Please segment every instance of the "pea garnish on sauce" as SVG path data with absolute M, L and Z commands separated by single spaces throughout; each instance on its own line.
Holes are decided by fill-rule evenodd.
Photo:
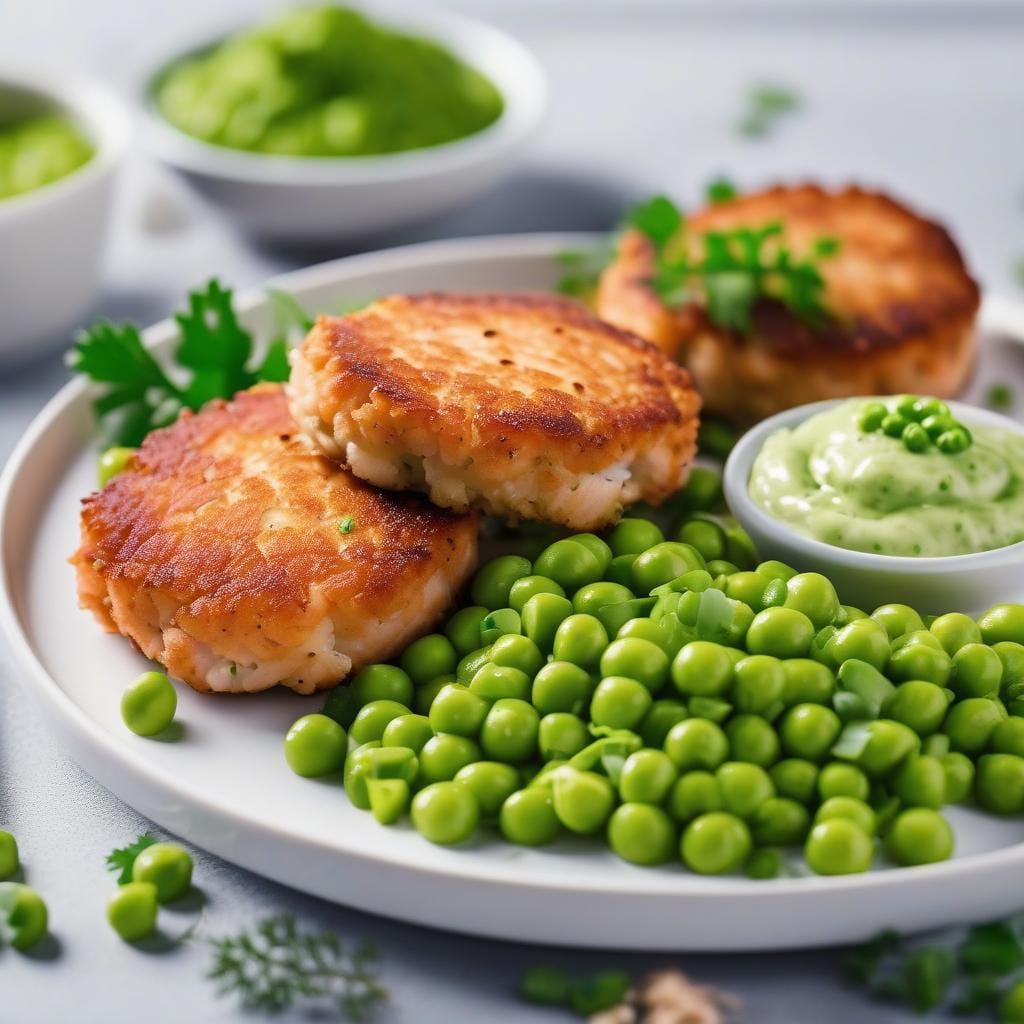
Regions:
M 494 84 L 439 43 L 382 26 L 349 9 L 325 6 L 287 11 L 269 23 L 233 35 L 213 47 L 175 63 L 156 81 L 154 99 L 161 114 L 181 131 L 215 145 L 271 155 L 311 157 L 341 157 L 385 154 L 439 145 L 473 134 L 495 122 L 503 110 L 503 99 Z

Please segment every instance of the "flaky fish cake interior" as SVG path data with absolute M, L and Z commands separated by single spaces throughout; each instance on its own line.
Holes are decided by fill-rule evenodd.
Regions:
M 312 451 L 298 433 L 280 386 L 260 385 L 229 402 L 217 401 L 148 436 L 128 469 L 82 503 L 80 548 L 74 556 L 80 600 L 108 630 L 122 632 L 147 656 L 199 691 L 253 692 L 281 684 L 304 694 L 335 685 L 354 667 L 390 657 L 437 620 L 476 564 L 478 520 L 436 508 L 418 496 L 381 492 Z
M 684 482 L 694 453 L 699 401 L 686 371 L 664 358 L 654 346 L 600 321 L 575 302 L 552 296 L 516 294 L 390 296 L 346 317 L 321 317 L 294 356 L 290 392 L 295 420 L 323 452 L 349 466 L 355 474 L 384 488 L 424 490 L 436 504 L 459 510 L 475 507 L 509 519 L 542 519 L 582 530 L 593 530 L 616 519 L 625 504 L 639 500 L 660 502 Z

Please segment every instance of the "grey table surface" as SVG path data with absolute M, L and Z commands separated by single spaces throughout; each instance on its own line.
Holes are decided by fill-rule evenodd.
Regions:
M 552 77 L 550 119 L 528 158 L 491 194 L 446 218 L 373 244 L 506 231 L 607 228 L 629 199 L 657 189 L 693 201 L 708 178 L 723 171 L 744 185 L 804 176 L 882 185 L 941 215 L 956 233 L 988 291 L 1013 295 L 1015 262 L 1024 254 L 1024 136 L 1019 129 L 1024 86 L 1024 7 L 1005 3 L 702 2 L 462 2 L 456 5 L 512 29 L 536 50 Z M 36 957 L 0 951 L 0 1022 L 222 1021 L 242 1018 L 234 1004 L 216 1001 L 204 976 L 209 955 L 203 935 L 222 934 L 284 909 L 345 935 L 372 937 L 383 951 L 382 971 L 393 997 L 380 1020 L 424 1024 L 479 1021 L 528 1022 L 564 1019 L 518 1003 L 514 986 L 522 967 L 542 960 L 586 970 L 616 964 L 637 971 L 668 962 L 740 996 L 747 1020 L 760 1023 L 902 1021 L 901 1013 L 867 1001 L 838 982 L 836 951 L 754 955 L 625 955 L 552 950 L 461 937 L 396 923 L 308 898 L 197 851 L 197 878 L 208 900 L 201 936 L 162 954 L 148 954 L 119 943 L 103 921 L 105 853 L 147 827 L 147 822 L 87 777 L 56 745 L 0 648 L 0 824 L 19 835 L 30 882 L 44 893 L 51 907 L 53 941 Z M 124 176 L 98 313 L 150 322 L 169 314 L 188 288 L 214 274 L 237 286 L 254 285 L 279 271 L 347 253 L 344 248 L 284 252 L 254 246 L 139 153 Z M 0 68 L 11 62 L 83 68 L 123 88 L 148 45 L 191 25 L 254 14 L 265 6 L 239 0 L 156 2 L 144 0 L 8 0 L 0 6 Z M 58 356 L 67 339 L 54 339 L 54 347 L 19 367 L 0 369 L 0 453 L 6 456 L 34 414 L 67 377 Z M 734 133 L 747 86 L 760 79 L 794 85 L 805 106 L 770 139 L 752 143 Z

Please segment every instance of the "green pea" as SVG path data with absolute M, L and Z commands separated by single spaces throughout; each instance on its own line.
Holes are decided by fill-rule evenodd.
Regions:
M 975 770 L 973 763 L 966 755 L 958 752 L 950 752 L 941 756 L 940 760 L 945 774 L 945 785 L 944 794 L 946 803 L 963 803 L 970 795 L 974 784 Z
M 177 699 L 175 689 L 166 675 L 155 670 L 141 675 L 123 694 L 120 707 L 123 722 L 135 734 L 146 737 L 157 735 L 169 727 L 176 713 Z
M 519 788 L 520 782 L 519 772 L 510 765 L 494 761 L 479 761 L 464 766 L 455 774 L 454 781 L 468 787 L 475 798 L 482 817 L 486 819 L 493 819 L 498 816 L 505 801 Z
M 632 567 L 638 556 L 632 553 L 615 556 L 605 571 L 605 580 L 631 589 L 633 584 L 633 576 Z
M 901 439 L 906 449 L 912 453 L 921 453 L 926 451 L 930 447 L 931 441 L 924 427 L 919 423 L 910 423 L 904 428 Z
M 784 607 L 770 607 L 762 610 L 755 615 L 746 634 L 746 647 L 751 654 L 763 654 L 783 658 L 802 658 L 809 652 L 815 631 L 812 621 L 802 612 L 794 608 Z
M 11 833 L 0 829 L 0 881 L 8 879 L 18 870 L 20 863 L 16 839 Z
M 669 658 L 662 648 L 651 641 L 635 637 L 627 637 L 612 641 L 602 654 L 600 661 L 600 671 L 603 676 L 627 676 L 640 682 L 651 691 L 656 693 L 662 688 L 669 676 Z
M 858 417 L 858 426 L 864 432 L 870 433 L 878 431 L 889 412 L 887 407 L 882 402 L 867 402 L 862 408 Z
M 663 751 L 651 749 L 642 749 L 631 754 L 623 764 L 618 783 L 620 797 L 624 802 L 660 804 L 667 798 L 678 776 L 674 763 Z
M 1009 641 L 1003 641 L 993 644 L 992 648 L 998 655 L 1003 665 L 1003 688 L 1006 696 L 1011 699 L 1024 691 L 1024 645 Z
M 696 466 L 691 469 L 689 477 L 680 494 L 687 508 L 698 510 L 706 510 L 722 502 L 722 480 L 720 472 L 712 468 L 701 466 Z M 724 439 L 723 450 L 730 449 L 735 440 L 731 430 L 721 423 L 715 423 L 716 427 L 723 428 L 728 437 Z M 702 424 L 703 429 L 710 424 Z M 722 429 L 717 432 L 723 434 Z
M 361 708 L 350 728 L 350 734 L 354 742 L 359 745 L 375 740 L 379 741 L 383 735 L 384 729 L 391 720 L 401 715 L 411 714 L 409 707 L 392 700 L 376 700 Z
M 392 700 L 405 705 L 411 705 L 414 697 L 414 686 L 410 676 L 402 669 L 388 664 L 372 664 L 364 667 L 353 679 L 351 685 L 354 700 L 360 707 L 376 700 Z
M 920 680 L 911 680 L 900 684 L 890 696 L 884 701 L 882 709 L 887 717 L 905 724 L 921 736 L 926 736 L 936 732 L 945 718 L 949 703 L 946 692 L 936 684 Z
M 703 814 L 722 809 L 722 799 L 716 776 L 708 771 L 694 770 L 680 776 L 674 784 L 669 797 L 668 808 L 673 819 L 682 824 L 686 823 Z
M 724 646 L 708 641 L 699 640 L 688 644 L 681 649 L 672 662 L 671 673 L 676 689 L 685 696 L 719 697 L 726 693 L 733 680 L 733 663 Z
M 681 840 L 681 855 L 686 866 L 696 873 L 707 875 L 716 875 L 738 870 L 747 859 L 752 847 L 750 832 L 745 822 L 733 815 L 723 812 L 709 812 L 698 817 L 687 825 Z
M 705 560 L 719 559 L 724 558 L 726 550 L 726 536 L 724 531 L 713 521 L 701 519 L 692 519 L 682 524 L 677 533 L 677 540 L 694 547 Z
M 490 611 L 480 624 L 480 642 L 487 645 L 491 645 L 500 638 L 509 635 L 520 635 L 524 632 L 521 617 L 513 608 L 507 607 Z
M 1024 757 L 1024 718 L 1012 716 L 999 722 L 992 731 L 989 740 L 989 748 L 994 752 L 1012 754 Z
M 572 610 L 576 613 L 582 613 L 596 615 L 600 608 L 610 605 L 618 605 L 635 599 L 635 595 L 626 586 L 606 581 L 599 581 L 580 588 L 573 597 L 572 604 Z
M 760 714 L 781 700 L 785 689 L 785 675 L 782 662 L 770 656 L 762 655 L 753 655 L 736 662 L 730 696 L 733 704 L 739 711 Z
M 367 797 L 372 815 L 380 824 L 387 825 L 394 824 L 403 817 L 409 807 L 411 799 L 411 788 L 409 782 L 401 778 L 367 778 L 366 783 Z
M 430 634 L 416 640 L 405 649 L 400 658 L 401 667 L 415 683 L 421 684 L 444 674 L 454 673 L 459 659 L 452 642 L 442 634 Z
M 479 821 L 480 809 L 470 787 L 455 782 L 443 781 L 430 784 L 416 794 L 411 803 L 411 817 L 414 826 L 420 834 L 433 843 L 444 845 L 458 844 L 469 839 L 475 832 Z
M 154 884 L 143 882 L 132 882 L 118 887 L 108 902 L 106 911 L 108 922 L 122 939 L 128 942 L 135 942 L 147 937 L 154 931 L 158 913 L 157 890 Z
M 632 566 L 632 590 L 639 595 L 647 595 L 657 587 L 669 582 L 689 571 L 705 567 L 703 558 L 691 545 L 674 542 L 665 542 L 655 545 L 638 555 Z
M 495 702 L 487 713 L 480 731 L 480 745 L 490 759 L 516 764 L 529 760 L 537 750 L 539 723 L 539 715 L 532 705 L 523 700 L 505 698 Z
M 893 791 L 905 806 L 926 807 L 938 810 L 945 803 L 946 774 L 940 759 L 928 756 L 909 757 L 898 770 L 893 780 Z
M 532 683 L 528 674 L 516 668 L 488 663 L 477 672 L 469 686 L 471 692 L 488 701 L 493 701 L 505 698 L 529 700 Z
M 724 728 L 729 742 L 731 759 L 767 767 L 780 757 L 780 745 L 778 736 L 772 727 L 765 719 L 753 714 L 739 714 L 730 719 Z
M 781 722 L 780 733 L 782 745 L 788 754 L 814 762 L 823 760 L 839 735 L 842 727 L 840 719 L 832 709 L 816 704 L 805 703 L 793 706 L 786 713 Z
M 676 829 L 668 815 L 660 808 L 647 803 L 632 803 L 626 802 L 617 808 L 608 820 L 607 833 L 608 843 L 615 854 L 630 863 L 647 866 L 665 863 L 673 859 L 676 843 Z
M 906 758 L 916 753 L 920 747 L 920 740 L 913 731 L 901 723 L 886 718 L 867 722 L 854 722 L 847 726 L 831 750 L 837 758 L 854 761 L 870 778 L 884 776 Z
M 569 759 L 589 745 L 592 739 L 585 724 L 576 715 L 565 712 L 551 712 L 540 719 L 538 733 L 538 745 L 541 756 L 545 761 Z
M 27 950 L 42 938 L 47 932 L 48 920 L 48 912 L 46 904 L 36 890 L 24 884 L 10 881 L 0 883 L 0 920 L 5 920 L 9 944 L 15 949 L 21 951 Z
M 596 725 L 620 729 L 632 729 L 638 726 L 652 704 L 651 692 L 639 681 L 623 676 L 609 676 L 599 682 L 591 698 L 590 711 L 591 721 Z
M 943 732 L 947 735 L 954 750 L 969 754 L 978 754 L 985 749 L 995 728 L 1006 716 L 1005 710 L 996 701 L 985 698 L 970 698 L 954 703 L 949 709 L 942 727 Z
M 613 553 L 608 543 L 594 533 L 578 533 L 568 539 L 586 547 L 597 559 L 600 564 L 602 575 L 610 563 Z
M 921 424 L 931 440 L 935 441 L 944 433 L 956 426 L 956 422 L 949 413 L 944 414 L 940 413 L 926 417 Z
M 483 759 L 482 751 L 474 740 L 463 736 L 442 733 L 429 739 L 419 753 L 419 773 L 420 781 L 430 783 L 453 780 L 460 769 L 469 764 Z
M 803 658 L 792 658 L 781 662 L 784 678 L 784 687 L 781 699 L 786 708 L 801 703 L 829 704 L 836 689 L 836 678 L 834 672 L 827 666 L 811 659 Z
M 400 715 L 387 723 L 381 738 L 381 745 L 388 747 L 402 747 L 410 749 L 418 753 L 426 743 L 433 735 L 433 730 L 427 717 L 419 714 Z
M 759 805 L 753 813 L 750 820 L 750 826 L 754 842 L 760 845 L 792 845 L 803 842 L 806 837 L 811 825 L 809 812 L 803 804 L 792 799 L 783 797 L 770 797 Z
M 729 753 L 729 741 L 721 728 L 713 722 L 698 718 L 691 718 L 682 721 L 672 727 L 667 736 L 664 745 L 665 752 L 682 774 L 693 769 L 714 769 L 724 762 Z
M 743 528 L 737 525 L 725 528 L 726 540 L 726 557 L 741 569 L 752 569 L 760 560 L 758 552 L 752 540 Z
M 1024 810 L 1024 758 L 1012 753 L 992 753 L 984 755 L 978 760 L 974 791 L 979 804 L 990 812 L 1006 815 L 1015 815 Z
M 952 658 L 964 645 L 982 642 L 981 631 L 973 619 L 962 613 L 950 613 L 938 617 L 929 627 L 930 632 L 937 638 L 948 655 Z
M 594 616 L 573 614 L 564 619 L 557 628 L 553 644 L 553 655 L 555 660 L 572 662 L 588 670 L 597 668 L 601 657 L 609 642 L 608 634 L 601 622 Z
M 457 681 L 468 685 L 482 666 L 489 663 L 490 645 L 483 646 L 461 658 L 456 668 L 454 681 L 449 677 L 440 677 L 446 682 Z
M 970 433 L 963 426 L 958 426 L 942 433 L 935 441 L 936 447 L 945 454 L 958 454 L 967 450 L 972 442 Z
M 125 447 L 112 447 L 105 450 L 101 455 L 98 462 L 98 483 L 100 488 L 104 488 L 113 478 L 128 468 L 137 452 L 137 448 Z
M 740 571 L 738 566 L 731 562 L 723 559 L 714 559 L 707 562 L 706 569 L 713 579 L 717 579 L 721 577 L 728 577 Z
M 417 688 L 415 702 L 417 713 L 424 715 L 428 715 L 433 702 L 437 695 L 444 686 L 456 681 L 456 676 L 444 675 Z M 457 680 L 465 685 L 471 680 L 469 676 Z
M 536 575 L 530 575 L 516 580 L 511 587 L 509 597 L 509 606 L 521 614 L 528 600 L 538 594 L 552 594 L 559 597 L 566 597 L 565 591 L 557 582 L 544 576 Z
M 778 796 L 790 798 L 808 806 L 814 800 L 819 773 L 818 767 L 811 762 L 800 758 L 786 758 L 772 765 L 768 771 Z
M 533 571 L 531 563 L 525 558 L 515 555 L 506 555 L 494 559 L 483 566 L 477 573 L 471 585 L 471 597 L 474 604 L 490 610 L 507 607 L 512 586 L 517 580 L 530 575 Z
M 159 842 L 145 848 L 137 855 L 132 868 L 132 881 L 139 883 L 150 883 L 155 887 L 157 902 L 164 904 L 182 897 L 190 889 L 193 869 L 193 862 L 189 853 L 177 844 L 166 842 Z
M 639 733 L 646 747 L 662 748 L 669 732 L 673 726 L 687 717 L 686 706 L 681 701 L 669 699 L 655 700 L 640 724 Z
M 889 638 L 883 626 L 869 618 L 855 620 L 838 630 L 827 643 L 826 650 L 836 664 L 841 664 L 848 659 L 855 659 L 866 662 L 879 671 L 884 671 L 890 656 Z
M 476 736 L 488 712 L 489 703 L 477 693 L 460 684 L 447 684 L 438 693 L 431 705 L 429 713 L 429 722 L 435 733 L 446 733 L 470 737 Z
M 499 827 L 504 838 L 509 842 L 525 846 L 541 846 L 553 841 L 561 830 L 561 824 L 554 810 L 552 790 L 545 787 L 533 787 L 512 793 L 502 805 L 499 817 Z
M 522 632 L 542 651 L 548 652 L 552 649 L 559 626 L 572 615 L 572 604 L 567 598 L 555 594 L 539 593 L 532 596 L 525 604 L 522 611 Z
M 998 695 L 1003 669 L 1003 664 L 998 653 L 991 648 L 981 643 L 968 643 L 959 649 L 953 657 L 952 670 L 948 685 L 958 697 L 981 697 Z
M 728 761 L 718 767 L 716 777 L 721 798 L 723 810 L 745 819 L 750 818 L 763 803 L 775 795 L 774 785 L 766 771 L 756 764 L 733 761 Z
M 880 426 L 881 431 L 890 437 L 896 439 L 900 438 L 908 423 L 907 419 L 898 413 L 894 412 L 889 412 L 883 419 Z
M 819 773 L 817 785 L 819 797 L 824 801 L 836 796 L 844 796 L 866 801 L 870 791 L 870 784 L 866 775 L 856 766 L 839 762 L 833 762 L 824 766 Z
M 954 844 L 953 832 L 944 818 L 935 810 L 924 808 L 914 808 L 901 812 L 892 823 L 887 836 L 887 853 L 897 863 L 904 866 L 913 866 L 946 860 L 952 855 Z
M 491 645 L 489 659 L 491 664 L 518 669 L 532 678 L 545 662 L 544 656 L 536 643 L 528 637 L 519 635 L 506 635 L 499 638 Z
M 536 574 L 548 577 L 557 583 L 567 592 L 573 592 L 588 583 L 596 582 L 602 578 L 606 564 L 590 548 L 586 543 L 582 543 L 576 539 L 563 539 L 555 542 L 543 550 L 534 563 L 532 570 Z
M 623 555 L 638 554 L 663 542 L 665 538 L 660 528 L 652 521 L 636 518 L 623 518 L 611 532 L 608 537 L 608 543 L 614 556 L 618 557 Z
M 923 680 L 932 682 L 939 686 L 945 686 L 950 676 L 953 662 L 941 647 L 937 649 L 928 644 L 911 642 L 904 645 L 892 653 L 888 663 L 887 674 L 895 682 L 907 680 Z
M 999 1004 L 998 1011 L 998 1018 L 1001 1024 L 1020 1024 L 1024 1019 L 1024 980 L 1012 984 L 1006 992 Z
M 764 607 L 763 598 L 768 583 L 763 576 L 753 571 L 741 571 L 728 576 L 725 581 L 725 594 L 732 599 L 741 601 L 749 606 L 753 611 L 759 611 Z
M 289 729 L 284 739 L 284 754 L 289 767 L 298 775 L 308 778 L 320 777 L 339 772 L 343 769 L 347 751 L 347 736 L 345 730 L 334 720 L 323 714 L 309 714 L 298 719 Z
M 805 859 L 810 869 L 818 875 L 837 875 L 862 873 L 870 867 L 873 849 L 872 839 L 866 832 L 851 820 L 840 817 L 819 822 L 811 829 L 804 847 Z
M 351 686 L 338 686 L 329 692 L 321 709 L 321 713 L 332 719 L 344 728 L 348 728 L 354 719 L 360 707 Z
M 781 579 L 776 579 L 768 582 L 761 596 L 761 604 L 762 608 L 784 606 L 787 594 L 787 586 L 785 581 Z
M 870 617 L 884 627 L 891 641 L 908 633 L 924 629 L 924 623 L 917 611 L 909 606 L 901 604 L 887 604 L 875 609 Z
M 569 712 L 576 715 L 589 700 L 593 688 L 590 675 L 581 667 L 571 662 L 563 661 L 552 661 L 542 667 L 533 680 L 531 701 L 541 715 L 557 712 Z
M 777 851 L 769 849 L 754 849 L 743 868 L 744 874 L 749 878 L 756 880 L 767 880 L 776 878 L 780 875 L 782 868 L 782 861 Z
M 847 625 L 852 622 L 869 618 L 866 612 L 861 609 L 851 605 L 841 604 L 839 613 L 834 624 L 838 627 Z
M 575 833 L 592 834 L 604 826 L 611 814 L 615 801 L 615 793 L 608 779 L 593 772 L 579 770 L 566 765 L 552 772 L 552 789 L 554 810 L 561 824 Z
M 787 595 L 785 607 L 801 612 L 811 621 L 816 630 L 833 622 L 839 612 L 839 601 L 832 583 L 823 575 L 811 572 L 798 574 L 787 580 Z
M 448 621 L 445 627 L 445 634 L 461 659 L 480 648 L 481 642 L 481 624 L 488 614 L 490 609 L 477 605 L 461 608 Z

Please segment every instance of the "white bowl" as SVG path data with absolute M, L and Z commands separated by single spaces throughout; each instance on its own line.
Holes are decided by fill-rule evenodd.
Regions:
M 151 94 L 154 77 L 182 56 L 211 45 L 229 32 L 164 51 L 150 64 L 142 98 L 146 143 L 158 157 L 181 172 L 193 186 L 236 219 L 251 234 L 280 241 L 326 241 L 364 237 L 403 226 L 460 205 L 489 186 L 507 171 L 540 124 L 547 100 L 546 76 L 534 56 L 517 41 L 499 30 L 452 13 L 424 10 L 410 4 L 394 5 L 379 2 L 359 5 L 369 16 L 391 26 L 423 34 L 442 43 L 463 60 L 490 78 L 502 95 L 505 109 L 492 125 L 468 137 L 437 146 L 380 156 L 350 157 L 299 157 L 263 155 L 210 144 L 178 130 L 157 111 Z
M 847 399 L 822 401 L 789 409 L 760 423 L 742 437 L 725 463 L 724 488 L 729 507 L 756 544 L 763 557 L 779 559 L 801 570 L 821 572 L 833 581 L 842 600 L 869 610 L 888 602 L 908 603 L 924 613 L 939 614 L 951 611 L 979 612 L 998 602 L 1019 601 L 1024 573 L 1024 542 L 974 554 L 940 557 L 889 556 L 843 549 L 800 534 L 761 509 L 749 496 L 748 483 L 752 466 L 767 437 L 781 428 L 793 428 L 812 416 L 837 406 Z M 954 402 L 949 404 L 955 415 L 969 426 L 980 425 L 1022 432 L 1021 424 L 987 410 Z
M 124 156 L 128 134 L 128 118 L 120 103 L 105 90 L 89 81 L 43 72 L 0 72 L 0 92 L 24 93 L 27 102 L 43 101 L 70 118 L 95 148 L 92 159 L 65 177 L 21 195 L 0 201 L 0 360 L 28 354 L 41 346 L 55 344 L 89 309 L 97 297 L 103 265 L 102 254 L 108 224 L 116 172 Z

